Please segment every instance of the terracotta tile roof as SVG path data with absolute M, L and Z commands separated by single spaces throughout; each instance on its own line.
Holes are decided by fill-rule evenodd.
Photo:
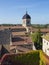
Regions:
M 49 32 L 49 28 L 44 28 L 46 29 L 41 29 L 41 32 L 47 32 L 48 33 Z
M 40 29 L 42 33 L 48 33 L 49 32 L 49 28 L 42 28 L 44 29 Z M 32 32 L 35 32 L 39 29 L 34 29 L 33 27 Z
M 10 29 L 19 28 L 25 28 L 23 26 L 17 25 L 15 26 L 0 26 L 0 29 L 5 29 L 12 28 Z
M 22 35 L 27 35 L 25 33 L 27 32 L 22 31 L 24 32 L 12 32 L 13 37 L 14 36 L 19 35 L 17 36 Z
M 32 49 L 24 47 L 20 45 L 18 46 L 11 46 L 10 50 L 16 49 L 22 52 L 27 52 L 31 50 Z
M 14 44 L 12 45 L 16 45 L 27 44 L 31 44 L 32 42 L 31 38 L 29 37 L 21 37 L 21 36 L 19 37 L 23 40 L 15 40 L 16 38 L 13 39 L 16 41 L 12 42 Z
M 16 46 L 15 45 L 11 45 L 10 48 L 10 50 L 15 49 L 16 49 Z
M 13 29 L 17 28 L 15 29 L 21 28 L 21 29 L 25 28 L 21 25 L 17 25 L 15 26 L 0 26 L 0 30 L 3 29 L 9 29 L 9 28 Z M 49 28 L 45 28 L 41 29 L 41 32 L 45 33 L 46 31 L 48 33 L 49 32 Z M 31 26 L 27 28 L 30 28 L 31 31 L 34 32 L 38 30 L 37 28 L 33 28 Z
M 26 48 L 19 46 L 17 46 L 16 49 L 20 51 L 25 52 L 31 51 L 31 49 Z

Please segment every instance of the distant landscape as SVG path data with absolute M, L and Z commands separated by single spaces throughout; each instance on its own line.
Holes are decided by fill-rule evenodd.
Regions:
M 49 24 L 31 24 L 33 28 L 40 28 L 38 27 L 43 28 L 49 28 Z M 15 26 L 20 25 L 21 26 L 23 24 L 0 24 L 1 27 L 2 25 L 5 26 Z

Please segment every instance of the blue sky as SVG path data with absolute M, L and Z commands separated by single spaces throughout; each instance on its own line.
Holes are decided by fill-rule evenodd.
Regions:
M 26 13 L 26 8 L 28 12 L 28 13 L 31 17 L 31 23 L 34 24 L 49 24 L 49 0 L 0 0 L 0 24 L 5 24 L 3 23 L 12 24 L 18 24 L 22 23 L 22 18 L 25 13 Z

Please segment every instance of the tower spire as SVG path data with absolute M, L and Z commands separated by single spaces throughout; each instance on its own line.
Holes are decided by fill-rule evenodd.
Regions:
M 24 27 L 32 25 L 31 24 L 31 18 L 29 14 L 27 13 L 27 9 L 26 12 L 22 19 L 23 20 L 23 24 L 22 24 Z
M 27 10 L 26 13 L 27 15 Z
M 27 13 L 27 8 L 26 10 L 26 15 Z

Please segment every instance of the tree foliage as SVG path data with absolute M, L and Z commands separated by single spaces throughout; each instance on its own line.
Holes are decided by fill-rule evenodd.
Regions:
M 37 31 L 31 35 L 32 40 L 37 48 L 41 49 L 42 43 L 41 32 L 39 28 L 38 31 Z

